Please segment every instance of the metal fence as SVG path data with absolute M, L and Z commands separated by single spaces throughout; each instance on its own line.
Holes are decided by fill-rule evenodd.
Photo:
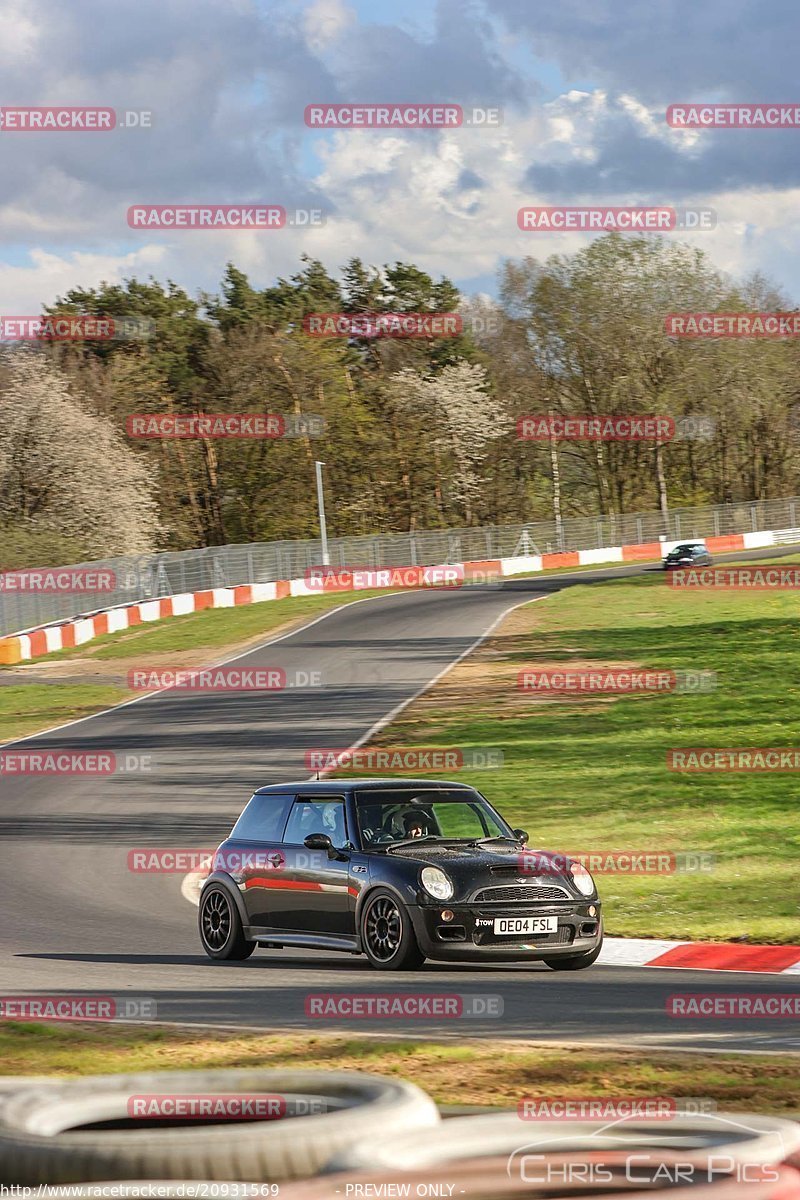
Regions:
M 433 564 L 488 559 L 657 541 L 661 535 L 670 540 L 793 527 L 799 524 L 800 498 L 672 510 L 666 523 L 659 512 L 600 517 L 564 518 L 560 532 L 553 520 L 511 525 L 334 538 L 329 541 L 330 562 L 335 566 L 379 567 Z M 49 591 L 0 591 L 0 635 L 18 632 L 115 606 L 182 592 L 302 577 L 306 569 L 322 562 L 320 540 L 244 544 L 117 558 L 72 565 L 71 570 L 105 568 L 114 574 L 115 586 L 106 591 L 60 593 Z

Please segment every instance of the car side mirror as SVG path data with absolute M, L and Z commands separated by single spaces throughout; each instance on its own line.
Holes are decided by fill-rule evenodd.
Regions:
M 342 860 L 346 858 L 341 852 L 334 847 L 332 840 L 329 835 L 322 833 L 313 833 L 306 836 L 303 844 L 308 850 L 324 851 L 330 859 Z
M 528 842 L 529 835 L 527 831 L 520 829 L 514 829 L 513 832 L 515 836 L 518 840 L 524 844 Z
M 310 850 L 325 851 L 329 852 L 333 850 L 333 844 L 330 836 L 324 833 L 312 833 L 305 837 L 303 845 Z

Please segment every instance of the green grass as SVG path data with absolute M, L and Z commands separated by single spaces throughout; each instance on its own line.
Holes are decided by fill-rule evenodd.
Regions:
M 662 575 L 571 588 L 517 611 L 486 646 L 476 658 L 487 667 L 479 678 L 474 663 L 459 667 L 380 735 L 376 745 L 500 746 L 505 755 L 502 769 L 466 772 L 458 776 L 481 789 L 513 825 L 529 829 L 531 847 L 568 851 L 616 850 L 699 851 L 716 856 L 713 872 L 646 876 L 603 875 L 599 880 L 608 933 L 616 935 L 800 944 L 798 774 L 676 774 L 667 769 L 666 754 L 671 747 L 800 746 L 796 714 L 800 693 L 799 597 L 791 593 L 680 592 L 667 586 Z M 515 680 L 522 666 L 571 661 L 629 663 L 664 669 L 699 669 L 718 672 L 718 689 L 707 694 L 655 694 L 614 700 L 591 698 L 539 701 L 518 693 Z
M 710 1099 L 726 1110 L 790 1113 L 796 1110 L 796 1061 L 791 1055 L 716 1056 L 566 1047 L 484 1039 L 462 1040 L 459 1044 L 303 1033 L 289 1035 L 191 1031 L 181 1029 L 82 1024 L 78 1026 L 2 1023 L 0 1027 L 0 1054 L 6 1074 L 78 1074 L 210 1068 L 261 1068 L 361 1070 L 411 1079 L 442 1104 L 515 1107 L 521 1098 L 658 1097 Z
M 122 688 L 98 684 L 35 684 L 0 687 L 0 740 L 6 741 L 77 719 L 130 698 L 134 694 Z

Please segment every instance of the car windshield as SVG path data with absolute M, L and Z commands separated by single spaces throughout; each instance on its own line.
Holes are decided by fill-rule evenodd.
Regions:
M 514 840 L 512 831 L 493 811 L 484 798 L 472 790 L 423 789 L 398 788 L 394 789 L 361 789 L 356 794 L 356 807 L 359 829 L 363 846 L 384 846 L 423 839 L 430 841 L 440 840 L 473 841 L 488 838 L 504 837 Z
M 673 554 L 686 553 L 690 553 L 704 549 L 700 543 L 692 543 L 690 544 L 683 544 L 676 547 L 672 552 Z

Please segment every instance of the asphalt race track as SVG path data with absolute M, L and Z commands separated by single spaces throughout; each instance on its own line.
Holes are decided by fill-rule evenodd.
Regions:
M 305 951 L 258 951 L 245 964 L 213 964 L 202 953 L 196 929 L 197 910 L 180 895 L 181 875 L 134 874 L 127 869 L 127 852 L 136 846 L 211 847 L 224 837 L 255 786 L 308 776 L 303 752 L 312 746 L 348 747 L 395 707 L 414 695 L 473 644 L 512 606 L 575 583 L 639 573 L 650 568 L 629 566 L 449 591 L 406 592 L 352 604 L 238 660 L 237 664 L 322 672 L 324 687 L 268 693 L 162 693 L 13 745 L 152 755 L 152 771 L 103 777 L 3 777 L 0 832 L 5 844 L 4 869 L 0 877 L 0 995 L 87 994 L 156 1000 L 158 1020 L 278 1029 L 314 1026 L 316 1032 L 363 1030 L 456 1036 L 519 1037 L 732 1050 L 800 1050 L 800 1032 L 791 1020 L 676 1020 L 666 1013 L 666 997 L 677 992 L 798 992 L 800 975 L 771 976 L 600 966 L 568 976 L 537 966 L 428 965 L 418 974 L 385 975 L 369 970 L 363 958 Z M 305 1017 L 306 994 L 337 991 L 441 993 L 503 997 L 503 1018 L 325 1021 Z M 727 556 L 731 562 L 797 552 L 791 548 Z M 484 788 L 492 799 L 491 771 Z

